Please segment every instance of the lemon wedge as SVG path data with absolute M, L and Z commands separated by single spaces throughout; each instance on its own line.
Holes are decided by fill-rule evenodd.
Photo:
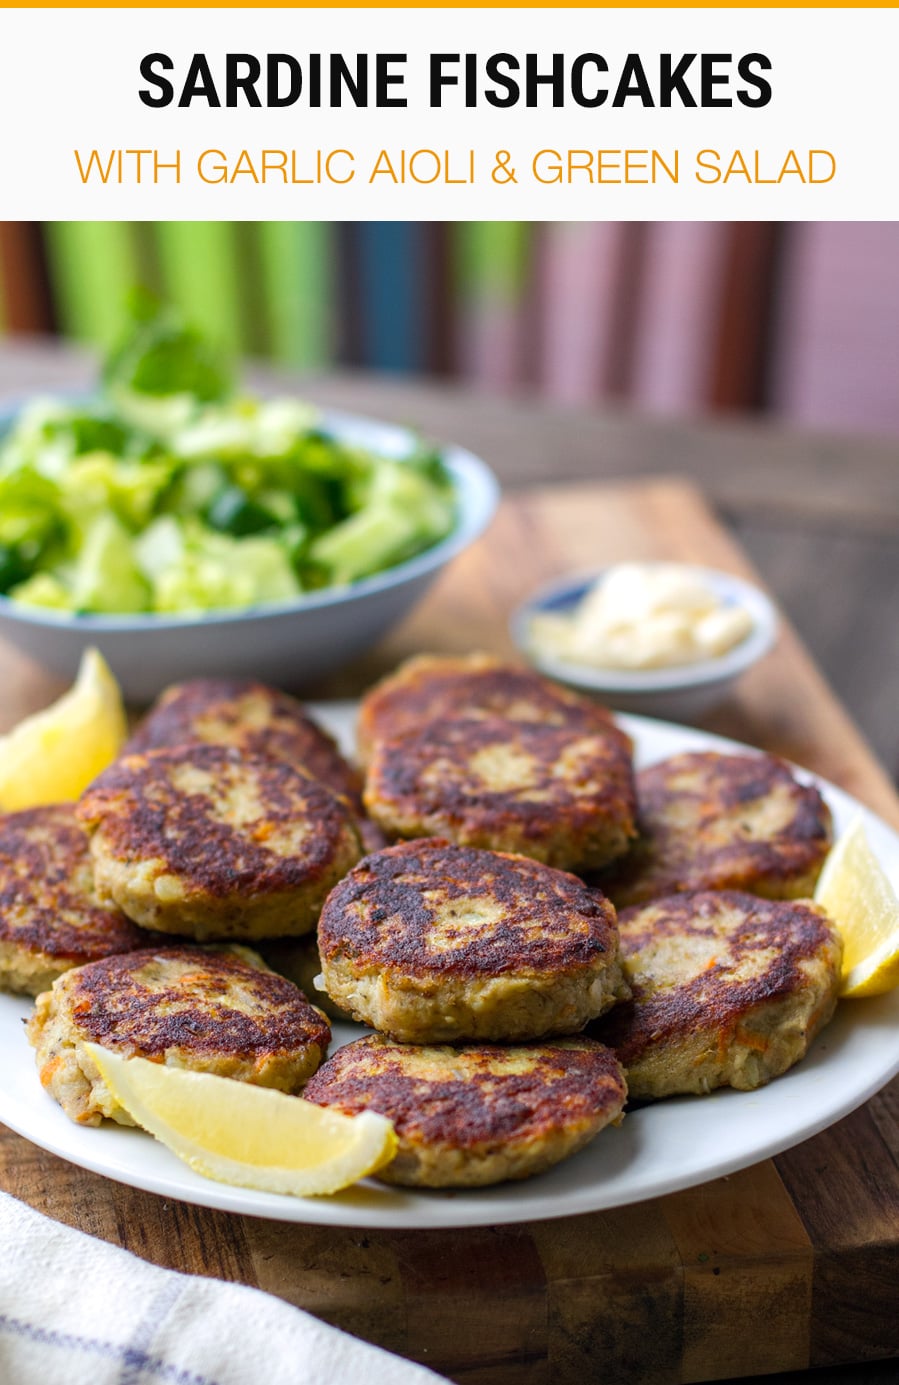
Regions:
M 49 707 L 24 719 L 0 740 L 0 810 L 11 811 L 77 799 L 90 782 L 120 753 L 128 729 L 119 686 L 105 660 L 95 648 L 84 651 L 76 680 L 72 688 Z
M 827 858 L 815 892 L 815 900 L 838 927 L 843 937 L 844 953 L 840 995 L 846 997 L 866 997 L 885 993 L 899 985 L 899 899 L 870 846 L 861 818 L 857 818 L 838 839 Z
M 369 1110 L 353 1117 L 277 1091 L 210 1074 L 183 1070 L 138 1058 L 126 1058 L 94 1044 L 86 1044 L 86 1050 L 115 1097 L 134 1119 L 199 1174 L 222 1182 L 268 1192 L 304 1196 L 331 1194 L 382 1168 L 396 1153 L 397 1141 L 392 1122 Z

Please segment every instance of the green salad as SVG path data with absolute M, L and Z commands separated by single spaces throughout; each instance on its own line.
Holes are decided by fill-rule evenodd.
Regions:
M 105 363 L 100 390 L 90 401 L 36 400 L 21 413 L 0 446 L 0 592 L 20 603 L 70 612 L 187 614 L 281 601 L 321 588 L 347 585 L 402 562 L 443 540 L 455 524 L 455 490 L 438 452 L 422 447 L 399 461 L 341 441 L 330 434 L 313 407 L 293 399 L 260 400 L 235 392 L 228 367 L 211 345 L 170 310 L 141 299 L 127 334 Z

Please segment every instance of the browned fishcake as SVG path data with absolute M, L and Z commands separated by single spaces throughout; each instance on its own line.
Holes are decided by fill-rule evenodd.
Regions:
M 118 910 L 101 905 L 95 893 L 88 836 L 76 819 L 73 803 L 33 808 L 0 817 L 0 989 L 36 995 L 69 968 L 146 945 L 149 937 Z
M 376 684 L 362 700 L 358 725 L 358 751 L 364 763 L 371 758 L 376 742 L 394 739 L 434 721 L 455 718 L 505 717 L 509 720 L 559 726 L 612 724 L 611 714 L 602 706 L 527 669 L 487 654 L 477 653 L 466 656 L 421 655 L 406 660 L 399 668 Z
M 626 1071 L 632 1098 L 656 1098 L 682 1093 L 704 1093 L 721 1086 L 752 1090 L 785 1072 L 805 1055 L 812 1040 L 834 1013 L 840 976 L 842 945 L 837 931 L 811 902 L 770 901 L 737 891 L 680 893 L 623 911 L 619 921 L 623 965 L 634 996 L 596 1026 L 595 1035 L 614 1049 Z
M 292 696 L 260 683 L 246 680 L 202 678 L 171 686 L 164 691 L 136 730 L 126 748 L 126 754 L 193 744 L 218 744 L 231 746 L 247 754 L 274 757 L 304 770 L 335 793 L 344 796 L 356 810 L 360 807 L 361 776 L 342 756 L 333 738 L 327 734 Z
M 369 1108 L 393 1120 L 398 1138 L 398 1155 L 377 1177 L 388 1183 L 430 1187 L 479 1186 L 537 1175 L 585 1146 L 606 1124 L 619 1121 L 627 1093 L 620 1066 L 607 1048 L 586 1038 L 566 1039 L 528 1047 L 475 1046 L 458 1048 L 402 1045 L 375 1034 L 340 1049 L 316 1074 L 303 1095 L 308 1099 L 353 1115 Z
M 455 846 L 437 838 L 402 844 L 366 857 L 330 894 L 319 923 L 318 936 L 325 988 L 335 1002 L 359 1020 L 401 1041 L 437 1043 L 465 1040 L 518 1041 L 577 1032 L 628 992 L 622 984 L 614 909 L 606 899 L 574 877 L 523 857 Z
M 459 844 L 520 853 L 564 870 L 596 869 L 625 852 L 634 833 L 635 795 L 629 742 L 613 725 L 597 723 L 573 728 L 490 718 L 438 721 L 391 741 L 378 742 L 368 772 L 364 799 L 370 815 L 391 835 L 403 837 L 445 836 Z
M 620 908 L 678 891 L 740 889 L 763 897 L 791 899 L 810 896 L 832 841 L 831 813 L 816 787 L 800 783 L 781 760 L 765 754 L 732 755 L 704 752 L 679 755 L 643 770 L 637 776 L 638 821 L 639 839 L 627 856 L 598 878 L 598 882 Z
M 295 1093 L 320 1064 L 331 1038 L 325 1017 L 289 981 L 269 971 L 256 954 L 244 948 L 211 949 L 183 946 L 147 949 L 93 963 L 66 973 L 38 1000 L 26 1031 L 36 1051 L 41 1082 L 76 1123 L 98 1125 L 104 1116 L 125 1124 L 134 1124 L 107 1087 L 83 1045 L 92 1042 L 121 1053 Z
M 98 893 L 147 928 L 205 939 L 252 939 L 302 934 L 313 928 L 328 891 L 362 855 L 358 834 L 344 804 L 314 779 L 284 762 L 217 745 L 195 745 L 124 756 L 96 779 L 79 802 L 78 816 L 93 833 L 91 844 Z

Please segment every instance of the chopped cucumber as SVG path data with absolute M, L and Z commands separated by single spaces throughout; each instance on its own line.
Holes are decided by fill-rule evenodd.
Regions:
M 72 597 L 75 608 L 84 612 L 112 614 L 143 611 L 149 608 L 150 588 L 137 563 L 132 540 L 124 526 L 111 514 L 102 514 L 91 525 L 75 565 L 72 586 Z
M 134 323 L 105 366 L 102 392 L 91 401 L 34 400 L 0 445 L 0 593 L 29 604 L 96 613 L 158 611 L 191 613 L 289 599 L 305 589 L 354 582 L 421 552 L 447 536 L 456 520 L 453 488 L 439 455 L 425 449 L 401 461 L 341 442 L 322 428 L 317 411 L 298 399 L 260 400 L 231 392 L 230 371 L 215 350 L 172 312 L 143 297 L 134 302 Z

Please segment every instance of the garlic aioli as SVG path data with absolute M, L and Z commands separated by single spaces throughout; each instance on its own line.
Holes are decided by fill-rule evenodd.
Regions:
M 598 668 L 633 670 L 661 668 L 690 664 L 720 656 L 743 641 L 755 625 L 746 608 L 724 601 L 696 569 L 678 563 L 622 563 L 607 570 L 570 613 L 536 613 L 530 622 L 530 645 L 538 653 Z

